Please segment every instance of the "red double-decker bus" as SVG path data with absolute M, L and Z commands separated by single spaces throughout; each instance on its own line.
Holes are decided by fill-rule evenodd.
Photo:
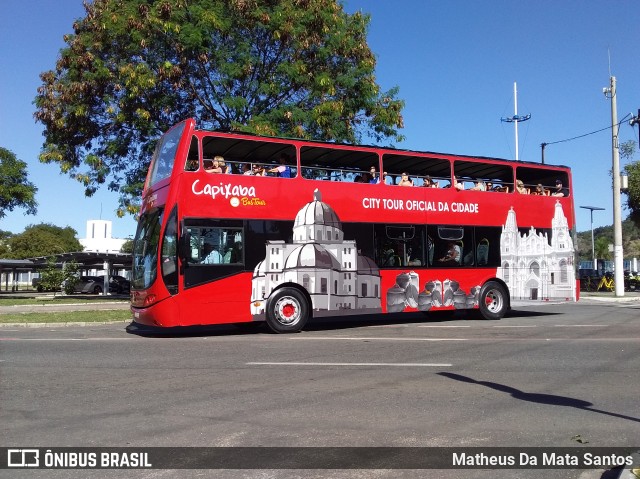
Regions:
M 574 211 L 570 168 L 490 158 L 339 144 L 198 130 L 192 118 L 172 127 L 159 141 L 146 179 L 134 249 L 131 302 L 134 324 L 165 327 L 265 321 L 276 332 L 299 332 L 311 318 L 336 315 L 415 311 L 478 309 L 485 319 L 501 319 L 513 301 L 576 301 L 578 292 L 575 270 Z

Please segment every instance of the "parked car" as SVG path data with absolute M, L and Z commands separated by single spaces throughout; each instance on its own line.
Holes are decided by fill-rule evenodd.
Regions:
M 130 281 L 122 276 L 114 275 L 110 277 L 109 286 L 110 292 L 114 292 L 118 294 L 129 293 L 130 289 Z
M 104 290 L 104 276 L 81 276 L 75 286 L 75 292 L 84 293 L 97 294 L 101 294 Z

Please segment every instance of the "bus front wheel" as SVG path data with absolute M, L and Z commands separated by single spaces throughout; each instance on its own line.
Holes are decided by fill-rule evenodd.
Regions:
M 294 288 L 282 288 L 273 293 L 267 302 L 266 311 L 266 321 L 269 327 L 276 333 L 288 333 L 299 332 L 305 325 L 309 318 L 309 306 L 306 298 L 301 292 Z
M 488 320 L 499 320 L 504 316 L 509 307 L 509 301 L 507 292 L 502 284 L 495 281 L 486 282 L 481 289 L 479 297 L 479 309 L 482 317 Z

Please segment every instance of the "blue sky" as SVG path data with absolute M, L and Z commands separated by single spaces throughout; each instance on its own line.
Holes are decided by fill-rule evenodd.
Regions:
M 502 123 L 499 118 L 513 116 L 513 83 L 518 82 L 518 114 L 531 114 L 531 119 L 519 125 L 520 160 L 539 162 L 542 144 L 568 139 L 610 126 L 612 105 L 601 92 L 609 83 L 610 72 L 617 78 L 619 119 L 640 109 L 640 6 L 636 0 L 446 0 L 345 0 L 347 12 L 361 10 L 371 15 L 368 41 L 377 58 L 376 79 L 384 90 L 397 85 L 406 104 L 404 114 L 406 139 L 398 148 L 509 158 L 515 157 L 513 124 Z M 82 0 L 3 0 L 0 21 L 0 57 L 4 63 L 0 73 L 0 144 L 29 165 L 29 179 L 37 185 L 38 216 L 26 216 L 20 208 L 0 220 L 0 229 L 20 234 L 27 225 L 43 222 L 72 227 L 84 238 L 87 219 L 113 219 L 113 236 L 123 238 L 132 236 L 136 230 L 133 218 L 116 218 L 117 196 L 105 190 L 85 199 L 82 185 L 60 173 L 57 166 L 40 164 L 37 157 L 42 145 L 42 127 L 33 120 L 33 100 L 40 82 L 39 73 L 54 67 L 65 33 L 71 33 L 73 20 L 84 15 Z M 611 133 L 609 129 L 577 140 L 547 146 L 546 162 L 572 167 L 579 232 L 590 229 L 589 211 L 577 208 L 581 205 L 604 207 L 605 211 L 594 213 L 594 227 L 612 224 L 611 153 Z M 637 133 L 625 121 L 620 130 L 620 141 L 637 138 Z

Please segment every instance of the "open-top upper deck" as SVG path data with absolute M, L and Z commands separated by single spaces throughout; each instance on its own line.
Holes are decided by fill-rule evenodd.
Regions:
M 188 120 L 168 132 L 155 155 L 144 196 L 145 208 L 154 203 L 164 203 L 170 194 L 180 198 L 188 216 L 215 216 L 221 218 L 257 218 L 290 219 L 302 203 L 307 201 L 316 189 L 330 202 L 344 221 L 367 222 L 374 213 L 377 221 L 394 223 L 501 224 L 510 208 L 515 208 L 525 224 L 540 225 L 539 217 L 549 218 L 557 200 L 563 203 L 572 226 L 571 176 L 569 167 L 510 161 L 504 159 L 395 149 L 387 147 L 361 146 L 213 131 L 196 130 L 194 120 Z M 164 188 L 172 177 L 177 188 Z

